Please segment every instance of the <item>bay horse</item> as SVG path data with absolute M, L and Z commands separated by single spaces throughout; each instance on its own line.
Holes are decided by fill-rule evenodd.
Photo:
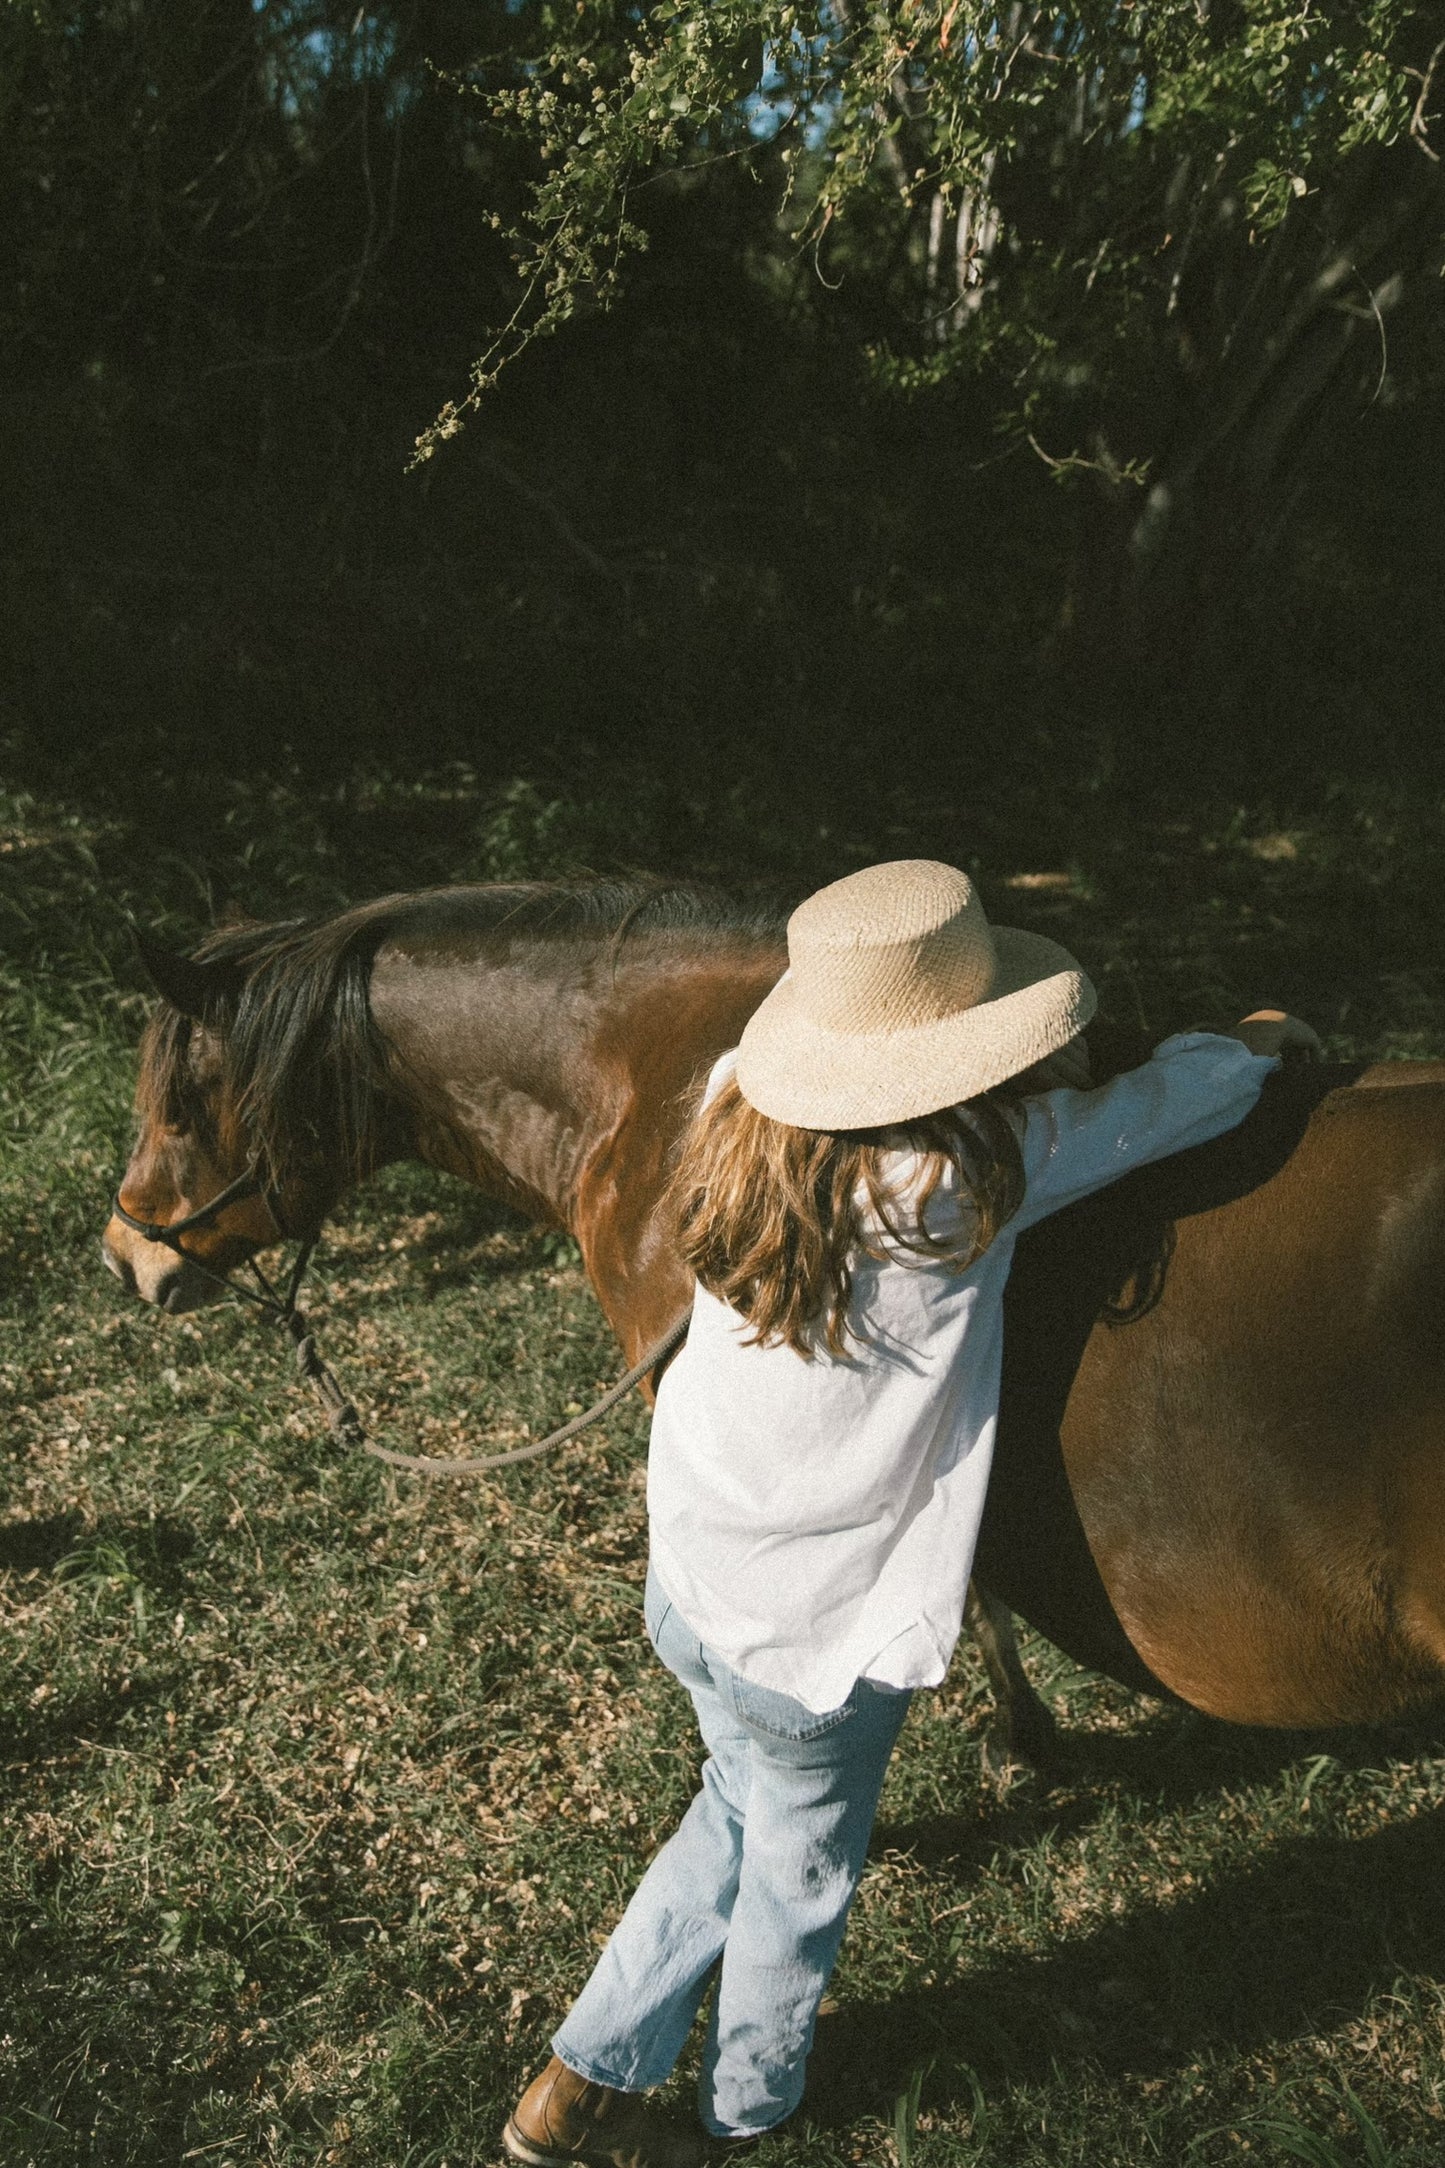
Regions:
M 1226 1720 L 1290 1727 L 1384 1720 L 1436 1697 L 1445 1676 L 1445 1064 L 1285 1068 L 1244 1123 L 1216 1141 L 1148 1167 L 1042 1223 L 1019 1240 L 1007 1293 L 1000 1435 L 975 1569 L 984 1585 L 1081 1664 Z M 709 1063 L 730 1044 L 786 962 L 781 923 L 687 889 L 597 883 L 458 887 L 389 897 L 328 919 L 222 930 L 189 959 L 151 951 L 148 965 L 164 999 L 142 1042 L 138 1138 L 119 1198 L 134 1218 L 174 1224 L 239 1182 L 242 1193 L 184 1239 L 197 1263 L 225 1272 L 286 1233 L 312 1234 L 349 1183 L 402 1156 L 422 1159 L 575 1236 L 600 1303 L 631 1362 L 686 1304 L 691 1288 L 660 1203 L 669 1152 Z M 137 1294 L 169 1311 L 212 1300 L 216 1289 L 191 1263 L 112 1217 L 102 1237 L 108 1263 Z M 995 1684 L 1028 1695 L 1015 1658 Z

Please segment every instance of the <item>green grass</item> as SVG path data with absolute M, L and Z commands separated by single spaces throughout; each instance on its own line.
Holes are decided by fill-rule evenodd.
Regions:
M 131 1045 L 142 1009 L 123 934 L 126 909 L 183 928 L 206 913 L 181 854 L 144 856 L 136 828 L 69 804 L 11 801 L 0 849 L 0 1425 L 0 1651 L 0 2158 L 7 2168 L 183 2162 L 453 2168 L 493 2158 L 495 2133 L 643 1866 L 690 1796 L 695 1748 L 680 1694 L 650 1658 L 640 1629 L 645 1413 L 638 1403 L 540 1469 L 436 1486 L 336 1458 L 276 1339 L 228 1306 L 172 1321 L 142 1311 L 99 1268 L 94 1241 L 125 1139 Z M 917 2168 L 1109 2168 L 1307 2161 L 1317 2168 L 1434 2168 L 1445 2154 L 1445 1735 L 1436 1727 L 1322 1737 L 1236 1732 L 1132 1698 L 1029 1640 L 1026 1660 L 1069 1734 L 1063 1773 L 997 1798 L 978 1772 L 985 1685 L 967 1649 L 939 1694 L 918 1697 L 894 1765 L 800 2126 L 759 2150 L 760 2168 L 894 2162 Z M 1097 969 L 1120 1040 L 1231 1012 L 1281 987 L 1347 1053 L 1445 1049 L 1438 809 L 1319 795 L 1309 811 L 1212 805 L 1181 818 L 1079 816 L 1069 850 L 1034 856 L 1024 819 L 991 827 L 981 868 L 993 907 L 1073 941 Z M 432 1453 L 545 1423 L 615 1374 L 618 1359 L 568 1251 L 438 1178 L 401 1168 L 349 1203 L 323 1256 L 315 1305 L 328 1353 L 381 1435 Z M 948 808 L 887 805 L 839 841 L 664 819 L 619 850 L 613 813 L 452 778 L 390 797 L 384 838 L 335 801 L 281 807 L 259 790 L 212 849 L 220 877 L 265 909 L 422 878 L 632 856 L 805 882 L 878 852 L 946 848 L 963 824 Z

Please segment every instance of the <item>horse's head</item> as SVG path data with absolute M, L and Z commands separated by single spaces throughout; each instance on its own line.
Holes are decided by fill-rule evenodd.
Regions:
M 140 1132 L 101 1241 L 105 1265 L 143 1299 L 175 1314 L 218 1299 L 224 1290 L 210 1274 L 225 1274 L 288 1234 L 313 1234 L 337 1187 L 315 1157 L 302 1169 L 277 1167 L 273 1141 L 259 1125 L 233 1055 L 247 975 L 233 955 L 178 957 L 142 939 L 141 956 L 163 1002 L 144 1034 L 136 1102 Z M 177 1229 L 171 1243 L 159 1236 L 160 1229 Z

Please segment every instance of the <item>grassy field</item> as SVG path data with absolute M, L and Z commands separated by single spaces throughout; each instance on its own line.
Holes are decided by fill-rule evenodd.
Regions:
M 1097 972 L 1119 1044 L 1279 996 L 1315 1017 L 1340 1054 L 1445 1052 L 1445 901 L 1438 807 L 1382 792 L 1316 790 L 1308 806 L 1080 804 L 1041 850 L 1024 808 L 977 831 L 950 807 L 893 799 L 839 832 L 794 843 L 731 802 L 617 819 L 524 782 L 505 789 L 458 774 L 305 802 L 276 788 L 228 798 L 203 846 L 149 849 L 141 808 L 57 789 L 0 806 L 0 1362 L 3 1813 L 0 1825 L 0 2151 L 5 2168 L 100 2163 L 456 2168 L 493 2159 L 498 2125 L 649 1856 L 691 1794 L 696 1756 L 682 1700 L 641 1636 L 645 1414 L 640 1403 L 539 1470 L 438 1487 L 335 1458 L 276 1341 L 231 1308 L 158 1320 L 100 1271 L 95 1242 L 127 1140 L 131 1050 L 145 1004 L 124 941 L 127 910 L 184 932 L 211 907 L 196 866 L 259 911 L 362 895 L 404 881 L 636 860 L 806 885 L 870 856 L 971 848 L 993 909 L 1069 939 Z M 759 2168 L 1083 2168 L 1305 2162 L 1320 2168 L 1437 2168 L 1445 2150 L 1445 1736 L 1439 1728 L 1325 1737 L 1234 1732 L 1133 1699 L 1029 1640 L 1026 1661 L 1067 1733 L 1062 1770 L 997 1795 L 979 1774 L 984 1682 L 969 1650 L 907 1722 L 798 2127 L 758 2151 Z M 323 1255 L 315 1304 L 328 1354 L 392 1441 L 434 1452 L 544 1424 L 615 1374 L 617 1359 L 570 1249 L 417 1169 L 397 1169 L 348 1204 Z

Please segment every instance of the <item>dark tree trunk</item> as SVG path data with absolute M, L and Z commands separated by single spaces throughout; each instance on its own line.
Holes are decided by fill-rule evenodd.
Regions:
M 1181 381 L 1176 423 L 1155 462 L 1142 506 L 1132 493 L 1118 528 L 1118 614 L 1113 635 L 1151 675 L 1191 669 L 1261 589 L 1303 493 L 1340 436 L 1382 391 L 1388 376 L 1390 326 L 1440 272 L 1445 200 L 1441 169 L 1406 145 L 1356 160 L 1348 189 L 1323 206 L 1299 200 L 1268 243 L 1249 248 L 1225 230 L 1200 264 L 1186 267 L 1176 292 Z

